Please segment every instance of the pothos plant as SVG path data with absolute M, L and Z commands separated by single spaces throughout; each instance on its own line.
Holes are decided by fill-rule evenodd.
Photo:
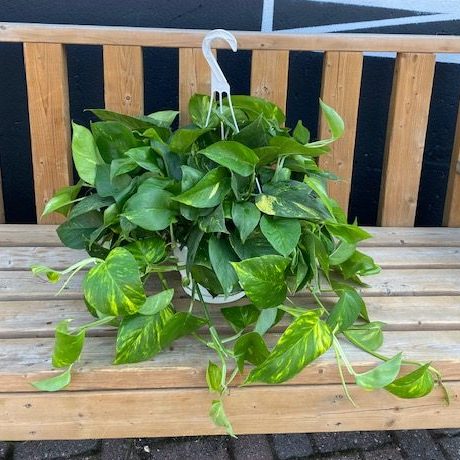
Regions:
M 351 401 L 342 369 L 342 365 L 358 385 L 367 390 L 384 389 L 401 398 L 415 398 L 429 394 L 440 375 L 430 364 L 403 360 L 401 352 L 389 358 L 377 352 L 383 341 L 382 322 L 371 321 L 358 288 L 363 285 L 360 277 L 380 272 L 373 259 L 356 248 L 359 242 L 371 236 L 355 223 L 349 224 L 343 210 L 326 192 L 326 181 L 334 177 L 319 168 L 315 158 L 330 151 L 330 145 L 343 135 L 344 126 L 339 114 L 320 100 L 320 105 L 332 137 L 311 142 L 309 131 L 299 121 L 292 131 L 284 127 L 285 116 L 277 106 L 265 100 L 248 96 L 233 96 L 236 119 L 232 117 L 226 100 L 222 111 L 213 105 L 208 118 L 209 96 L 194 95 L 189 102 L 190 125 L 172 130 L 177 111 L 164 111 L 137 118 L 105 110 L 91 110 L 101 121 L 92 123 L 90 129 L 73 123 L 72 153 L 80 181 L 59 191 L 47 204 L 44 213 L 59 212 L 68 218 L 56 231 L 64 244 L 70 248 L 86 249 L 89 257 L 61 272 L 45 266 L 33 266 L 34 273 L 56 283 L 64 276 L 63 288 L 78 271 L 86 269 L 82 287 L 85 304 L 95 321 L 75 327 L 67 320 L 57 324 L 52 366 L 65 369 L 61 375 L 33 383 L 38 389 L 50 391 L 61 389 L 70 383 L 72 366 L 80 359 L 87 329 L 105 324 L 116 329 L 114 364 L 133 363 L 149 360 L 182 336 L 190 336 L 216 352 L 215 362 L 208 362 L 206 377 L 209 389 L 217 394 L 210 411 L 212 420 L 233 435 L 232 427 L 224 412 L 223 398 L 236 374 L 244 373 L 244 385 L 260 382 L 277 385 L 290 379 L 331 348 L 335 353 L 344 391 Z M 355 371 L 342 346 L 346 340 L 382 362 L 364 374 Z M 182 282 L 192 291 L 188 311 L 177 311 L 173 305 L 174 291 L 166 273 L 185 269 Z M 248 302 L 240 306 L 209 306 L 203 299 L 204 288 L 213 296 L 227 296 L 244 291 Z M 264 335 L 284 317 L 285 330 L 271 350 Z M 224 337 L 214 323 L 209 308 L 219 308 L 222 317 L 234 331 Z M 401 364 L 413 365 L 413 370 L 400 377 Z M 336 300 L 323 304 L 322 293 Z M 297 293 L 307 293 L 301 306 Z

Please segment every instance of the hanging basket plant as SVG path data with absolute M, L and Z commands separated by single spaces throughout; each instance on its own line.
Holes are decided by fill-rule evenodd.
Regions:
M 328 152 L 332 143 L 342 136 L 345 127 L 339 115 L 323 102 L 319 102 L 332 137 L 312 142 L 309 131 L 299 122 L 292 131 L 284 126 L 285 116 L 277 106 L 265 100 L 248 96 L 233 96 L 234 118 L 225 98 L 221 110 L 207 96 L 194 95 L 189 104 L 190 125 L 172 130 L 177 111 L 157 112 L 147 116 L 133 117 L 104 110 L 91 110 L 101 121 L 92 123 L 90 129 L 74 123 L 72 145 L 74 163 L 81 181 L 60 191 L 48 203 L 44 213 L 60 212 L 67 220 L 56 231 L 66 247 L 86 250 L 89 257 L 63 271 L 35 265 L 33 272 L 53 282 L 64 281 L 63 287 L 78 270 L 87 269 L 82 288 L 85 303 L 94 321 L 79 327 L 68 320 L 57 324 L 52 366 L 65 370 L 59 376 L 33 383 L 40 390 L 55 391 L 70 383 L 72 367 L 79 359 L 88 329 L 104 324 L 115 329 L 114 365 L 150 360 L 178 339 L 188 335 L 215 351 L 216 359 L 208 364 L 206 378 L 210 389 L 216 396 L 209 415 L 232 435 L 231 422 L 226 418 L 222 400 L 236 374 L 242 374 L 245 385 L 257 383 L 278 384 L 288 381 L 331 348 L 335 353 L 345 393 L 349 396 L 341 366 L 364 390 L 384 389 L 401 398 L 415 398 L 429 394 L 440 374 L 427 363 L 405 362 L 400 352 L 391 358 L 377 353 L 383 341 L 382 323 L 371 321 L 360 291 L 364 285 L 360 278 L 380 272 L 373 259 L 356 248 L 359 242 L 371 236 L 355 223 L 350 224 L 337 202 L 327 195 L 326 182 L 334 177 L 319 167 L 315 158 Z M 345 340 L 382 361 L 374 368 L 362 374 L 355 371 L 342 346 Z M 169 272 L 182 272 L 182 284 L 191 296 L 189 309 L 176 311 Z M 269 346 L 263 336 L 282 320 L 286 326 L 275 346 Z M 217 309 L 234 332 L 223 335 L 216 327 L 209 310 Z M 247 298 L 240 306 L 212 305 L 215 299 L 222 301 L 238 294 Z M 403 362 L 414 367 L 407 375 L 399 376 Z M 324 291 L 335 300 L 324 305 L 322 298 Z

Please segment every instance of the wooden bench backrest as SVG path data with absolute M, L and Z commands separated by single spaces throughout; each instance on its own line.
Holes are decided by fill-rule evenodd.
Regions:
M 267 98 L 286 110 L 289 60 L 289 51 L 324 51 L 321 97 L 341 114 L 345 122 L 347 134 L 334 145 L 332 153 L 320 159 L 321 165 L 341 177 L 342 181 L 329 185 L 331 194 L 347 209 L 350 193 L 363 60 L 363 52 L 397 52 L 388 122 L 379 208 L 378 224 L 385 226 L 413 226 L 415 217 L 436 57 L 436 53 L 460 53 L 460 37 L 449 37 L 352 34 L 306 35 L 289 35 L 236 32 L 239 49 L 252 50 L 251 94 Z M 187 122 L 187 102 L 192 93 L 209 93 L 209 69 L 200 52 L 204 31 L 90 26 L 72 26 L 0 23 L 0 42 L 23 42 L 28 96 L 36 208 L 38 219 L 46 202 L 56 190 L 72 182 L 70 117 L 67 68 L 65 44 L 103 45 L 105 106 L 109 109 L 135 115 L 143 112 L 143 69 L 142 46 L 179 48 L 179 105 L 181 125 Z M 460 227 L 460 175 L 457 171 L 460 158 L 460 117 L 458 118 L 444 216 L 444 225 Z M 50 216 L 38 221 L 42 223 L 60 223 L 59 216 Z M 319 135 L 328 136 L 324 120 L 319 120 Z

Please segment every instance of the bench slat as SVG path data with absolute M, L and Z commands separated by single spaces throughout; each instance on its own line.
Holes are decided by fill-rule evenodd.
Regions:
M 443 224 L 452 227 L 460 227 L 460 107 L 457 118 L 456 130 L 450 167 L 444 213 L 443 220 Z
M 384 321 L 386 330 L 460 330 L 460 296 L 415 296 L 413 297 L 364 297 L 372 321 Z M 82 300 L 68 300 L 57 298 L 47 301 L 26 300 L 20 301 L 0 301 L 0 338 L 54 337 L 55 326 L 61 320 L 72 318 L 75 326 L 91 322 L 92 318 Z M 230 326 L 224 320 L 218 308 L 210 307 L 210 314 L 216 327 L 221 331 L 230 332 Z M 182 296 L 179 287 L 173 304 L 179 311 L 187 311 L 189 307 L 189 298 Z M 103 326 L 96 329 L 92 329 L 87 332 L 87 336 L 102 336 L 115 334 L 113 328 L 107 326 Z M 314 300 L 308 296 L 296 298 L 296 303 L 300 305 L 311 306 L 315 305 Z M 285 329 L 289 321 L 287 314 L 273 329 L 273 332 L 280 332 Z M 326 306 L 331 306 L 335 303 L 335 299 L 331 298 L 323 300 Z M 230 305 L 247 305 L 247 300 L 243 299 Z M 199 306 L 195 311 L 197 315 L 203 316 Z
M 324 102 L 333 107 L 340 114 L 344 121 L 346 129 L 344 136 L 332 145 L 332 152 L 319 158 L 319 163 L 321 167 L 337 175 L 341 179 L 338 181 L 332 181 L 328 183 L 328 190 L 332 197 L 337 200 L 346 213 L 348 209 L 351 186 L 354 153 L 360 92 L 363 61 L 363 53 L 355 52 L 333 52 L 329 51 L 324 54 L 321 97 Z M 331 137 L 324 117 L 320 113 L 319 128 L 319 137 L 325 139 Z
M 460 268 L 460 247 L 408 247 L 403 250 L 399 247 L 364 247 L 364 252 L 373 257 L 378 264 L 384 269 L 389 268 Z M 22 246 L 20 247 L 0 247 L 0 270 L 23 270 L 28 271 L 33 264 L 42 263 L 56 269 L 63 269 L 87 257 L 85 251 L 78 251 L 63 247 L 55 247 L 51 252 L 49 247 L 32 247 Z
M 384 226 L 410 226 L 414 225 L 423 155 L 435 66 L 435 54 L 405 53 L 398 53 L 395 66 L 393 85 L 387 128 L 387 133 L 382 178 L 379 211 L 379 223 Z
M 73 391 L 105 389 L 168 388 L 206 387 L 205 373 L 208 361 L 215 359 L 215 353 L 197 341 L 190 338 L 179 339 L 173 346 L 157 355 L 153 360 L 135 364 L 112 366 L 115 350 L 115 337 L 88 337 L 80 362 L 75 365 L 75 374 L 69 389 Z M 402 350 L 406 359 L 432 363 L 442 374 L 445 382 L 460 380 L 460 331 L 408 331 L 403 334 L 393 331 L 387 331 L 381 353 L 392 356 Z M 29 382 L 54 375 L 60 371 L 52 371 L 51 360 L 54 338 L 34 338 L 32 339 L 0 339 L 0 393 L 21 391 L 26 392 L 34 391 Z M 299 375 L 284 385 L 341 383 L 333 350 L 329 351 L 303 370 Z M 366 372 L 379 361 L 344 341 L 343 347 L 356 372 Z M 280 335 L 276 333 L 266 334 L 267 345 L 273 347 Z M 244 377 L 239 376 L 233 384 L 238 385 L 243 381 Z M 347 381 L 351 382 L 350 376 L 346 375 Z M 407 367 L 408 371 L 414 367 Z
M 286 113 L 287 90 L 289 63 L 289 51 L 254 50 L 252 53 L 251 74 L 251 95 L 267 99 L 279 106 Z
M 105 107 L 110 110 L 136 116 L 144 113 L 144 90 L 143 67 L 143 59 L 142 48 L 139 46 L 124 46 L 104 45 L 103 50 L 104 72 L 104 85 Z
M 209 66 L 203 55 L 201 48 L 179 48 L 179 100 L 180 122 L 182 126 L 191 123 L 188 110 L 188 104 L 191 96 L 196 93 L 210 95 L 210 81 L 211 75 Z M 213 55 L 216 56 L 216 50 L 213 50 Z
M 60 44 L 30 43 L 24 43 L 24 56 L 26 73 L 31 140 L 35 198 L 37 220 L 43 223 L 57 223 L 63 220 L 62 216 L 55 214 L 40 219 L 45 205 L 58 189 L 71 184 L 72 180 L 70 149 L 70 125 L 68 83 L 67 76 L 67 65 L 64 46 Z

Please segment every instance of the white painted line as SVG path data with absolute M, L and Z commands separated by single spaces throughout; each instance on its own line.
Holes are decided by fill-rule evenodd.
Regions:
M 262 16 L 261 31 L 264 32 L 272 32 L 273 30 L 274 7 L 274 0 L 264 0 L 263 5 Z

